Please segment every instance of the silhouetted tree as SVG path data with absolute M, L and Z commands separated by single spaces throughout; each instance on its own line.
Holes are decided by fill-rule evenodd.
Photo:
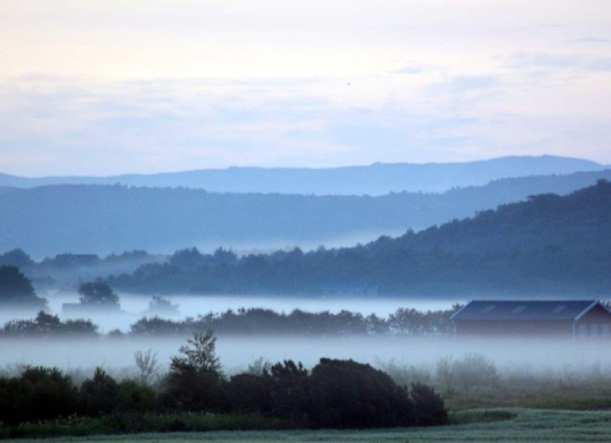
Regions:
M 107 283 L 101 280 L 97 280 L 93 282 L 84 283 L 79 286 L 80 303 L 85 306 L 94 307 L 119 307 L 119 297 Z
M 46 307 L 46 301 L 37 296 L 29 279 L 15 266 L 0 266 L 0 304 L 7 304 L 24 307 L 40 309 Z
M 169 372 L 163 382 L 162 404 L 166 407 L 177 407 L 184 410 L 193 411 L 211 411 L 224 409 L 227 403 L 223 387 L 224 381 L 219 360 L 216 354 L 216 339 L 211 331 L 201 333 L 194 333 L 193 337 L 187 341 L 187 345 L 182 346 L 179 351 L 181 355 L 172 358 Z

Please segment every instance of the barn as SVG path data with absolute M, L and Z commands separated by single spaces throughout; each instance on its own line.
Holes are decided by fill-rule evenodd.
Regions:
M 456 335 L 461 336 L 507 336 L 526 335 L 549 336 L 591 337 L 611 337 L 611 312 L 599 301 L 589 300 L 535 301 L 516 300 L 510 301 L 478 300 L 470 302 L 454 314 L 451 318 L 455 325 Z

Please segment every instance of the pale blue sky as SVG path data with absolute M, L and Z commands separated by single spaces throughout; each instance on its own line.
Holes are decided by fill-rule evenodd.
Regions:
M 325 166 L 389 162 L 459 161 L 513 154 L 551 154 L 584 157 L 611 164 L 611 3 L 607 1 L 500 1 L 478 0 L 376 1 L 350 0 L 296 2 L 275 0 L 161 1 L 115 0 L 65 1 L 4 0 L 0 21 L 0 172 L 29 175 L 68 174 L 109 174 L 248 165 L 281 166 Z

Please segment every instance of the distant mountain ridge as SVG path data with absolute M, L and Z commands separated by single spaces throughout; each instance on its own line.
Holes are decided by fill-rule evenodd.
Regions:
M 251 293 L 358 294 L 458 296 L 497 298 L 521 296 L 572 297 L 611 297 L 611 182 L 601 180 L 597 184 L 564 196 L 545 194 L 534 196 L 524 202 L 502 205 L 494 210 L 483 211 L 474 217 L 454 221 L 416 233 L 409 232 L 397 238 L 382 237 L 373 242 L 355 247 L 305 252 L 297 250 L 239 257 L 225 251 L 218 251 L 214 254 L 202 254 L 195 250 L 177 251 L 167 263 L 143 265 L 134 272 L 110 278 L 111 285 L 119 289 L 137 292 Z
M 95 184 L 99 185 L 120 184 L 131 186 L 162 187 L 182 187 L 208 190 L 212 192 L 255 193 L 272 193 L 316 195 L 381 195 L 391 192 L 442 192 L 455 187 L 480 186 L 496 179 L 536 175 L 565 174 L 586 171 L 595 171 L 605 169 L 604 165 L 589 160 L 545 155 L 541 156 L 515 156 L 460 163 L 426 163 L 420 164 L 400 163 L 388 164 L 380 163 L 364 166 L 350 166 L 330 168 L 287 168 L 233 167 L 225 169 L 208 169 L 150 174 L 133 174 L 102 177 L 72 176 L 31 178 L 0 174 L 0 186 L 24 188 L 60 184 Z
M 379 196 L 317 196 L 309 195 L 211 193 L 202 190 L 94 185 L 56 185 L 28 189 L 0 188 L 0 252 L 20 248 L 37 258 L 69 252 L 79 254 L 86 253 L 107 254 L 133 250 L 145 250 L 157 254 L 192 246 L 210 250 L 220 247 L 265 250 L 297 246 L 308 248 L 349 245 L 372 240 L 381 235 L 398 235 L 409 229 L 419 230 L 454 219 L 467 217 L 502 204 L 523 200 L 533 194 L 549 193 L 566 194 L 595 183 L 600 179 L 611 179 L 611 170 L 573 174 L 504 179 L 482 186 L 455 189 L 439 194 L 401 192 Z

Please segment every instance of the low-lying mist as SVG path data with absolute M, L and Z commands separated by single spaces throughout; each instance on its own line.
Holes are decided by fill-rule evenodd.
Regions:
M 444 365 L 450 365 L 464 379 L 452 382 L 476 386 L 491 377 L 506 380 L 508 390 L 514 377 L 527 378 L 536 385 L 544 381 L 554 380 L 558 383 L 586 383 L 611 372 L 611 355 L 608 351 L 609 342 L 605 340 L 579 340 L 531 336 L 518 338 L 472 339 L 458 338 L 446 330 L 443 334 L 431 333 L 431 329 L 416 337 L 408 330 L 366 334 L 319 333 L 315 330 L 308 334 L 293 333 L 292 322 L 290 328 L 277 334 L 261 333 L 219 333 L 217 352 L 225 373 L 229 375 L 246 369 L 256 361 L 276 362 L 288 359 L 302 362 L 307 367 L 312 367 L 323 357 L 355 360 L 381 368 L 403 382 L 422 381 L 442 386 Z M 89 376 L 98 366 L 120 377 L 133 375 L 136 368 L 134 356 L 139 351 L 149 350 L 157 356 L 161 372 L 167 370 L 171 357 L 175 355 L 189 336 L 184 330 L 171 336 L 161 334 L 129 332 L 131 326 L 145 315 L 151 296 L 121 294 L 121 312 L 109 313 L 92 312 L 85 316 L 99 326 L 100 335 L 73 337 L 48 335 L 11 337 L 0 337 L 0 368 L 10 371 L 26 365 L 54 366 L 72 373 Z M 351 311 L 364 317 L 375 313 L 380 319 L 391 318 L 398 308 L 414 308 L 420 311 L 443 311 L 441 318 L 448 317 L 449 309 L 459 300 L 408 300 L 396 298 L 368 300 L 345 297 L 321 297 L 311 298 L 247 296 L 201 296 L 183 295 L 169 298 L 179 309 L 178 315 L 167 317 L 177 321 L 210 313 L 221 313 L 231 309 L 258 307 L 289 313 L 296 309 L 308 312 L 340 312 L 349 306 Z M 63 292 L 44 293 L 49 303 L 49 310 L 63 319 L 71 316 L 62 315 L 62 304 L 76 302 L 79 294 Z M 0 323 L 20 318 L 32 320 L 32 314 L 3 311 Z M 124 334 L 107 334 L 118 327 Z M 71 318 L 85 318 L 75 314 Z M 350 322 L 348 315 L 343 321 Z
M 308 312 L 320 312 L 327 311 L 336 313 L 346 309 L 366 316 L 372 314 L 384 317 L 404 306 L 422 311 L 448 309 L 455 303 L 462 303 L 464 300 L 401 298 L 384 298 L 366 299 L 362 297 L 337 296 L 331 297 L 317 296 L 311 297 L 243 295 L 177 295 L 166 298 L 179 308 L 177 315 L 155 314 L 160 317 L 181 320 L 185 318 L 243 308 L 263 308 L 286 313 L 298 309 Z M 78 292 L 54 291 L 38 293 L 47 300 L 50 313 L 57 315 L 62 319 L 86 318 L 92 320 L 99 328 L 99 332 L 106 333 L 114 329 L 126 332 L 133 323 L 145 316 L 152 316 L 147 311 L 152 298 L 150 295 L 143 295 L 119 293 L 121 310 L 120 312 L 110 314 L 98 311 L 82 311 L 72 314 L 66 314 L 62 309 L 63 303 L 76 303 L 79 299 Z M 4 308 L 0 313 L 0 326 L 11 320 L 32 318 L 34 313 Z
M 611 355 L 608 351 L 609 341 L 596 341 L 529 337 L 518 339 L 459 339 L 452 336 L 420 337 L 384 336 L 380 337 L 342 336 L 328 337 L 227 335 L 218 337 L 217 350 L 223 367 L 229 373 L 245 368 L 259 358 L 273 362 L 289 359 L 303 362 L 305 366 L 311 367 L 322 357 L 349 359 L 379 365 L 395 364 L 400 366 L 432 371 L 440 360 L 447 358 L 458 359 L 477 354 L 493 362 L 500 371 L 531 373 L 587 373 L 597 368 L 607 373 L 611 368 Z M 116 371 L 128 371 L 134 367 L 134 354 L 138 351 L 150 350 L 156 353 L 161 366 L 165 367 L 186 341 L 186 337 L 130 337 L 116 338 L 106 336 L 87 339 L 65 339 L 5 338 L 0 341 L 0 367 L 11 367 L 26 365 L 54 366 L 68 370 L 92 370 L 97 366 Z

